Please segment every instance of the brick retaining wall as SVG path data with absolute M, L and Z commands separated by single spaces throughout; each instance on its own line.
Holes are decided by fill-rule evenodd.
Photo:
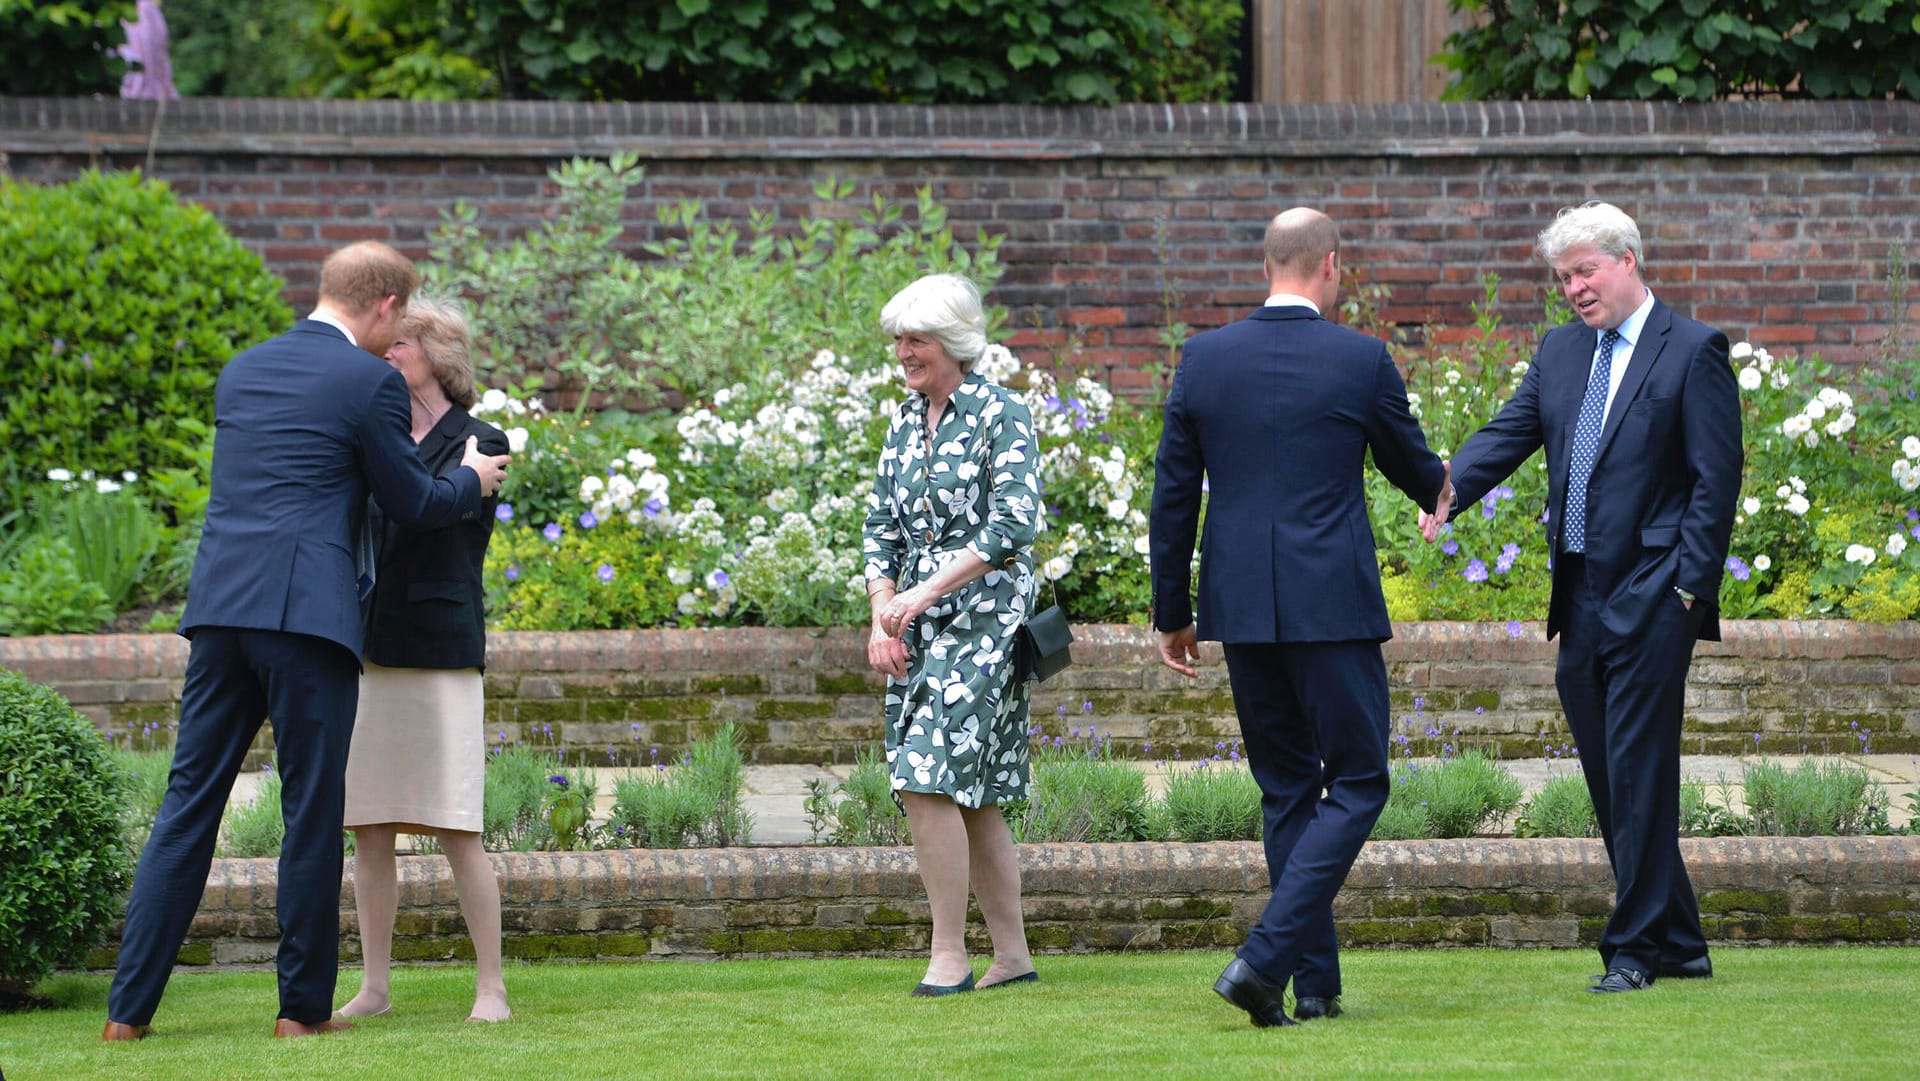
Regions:
M 752 209 L 774 210 L 784 222 L 825 211 L 812 186 L 831 177 L 854 182 L 849 214 L 877 194 L 898 201 L 929 185 L 963 239 L 982 228 L 1005 235 L 1006 275 L 993 298 L 1009 306 L 1015 346 L 1069 348 L 1121 387 L 1148 385 L 1169 323 L 1204 329 L 1236 319 L 1264 297 L 1257 250 L 1265 219 L 1295 202 L 1321 206 L 1343 224 L 1345 263 L 1395 288 L 1387 319 L 1404 324 L 1467 324 L 1483 270 L 1498 272 L 1508 322 L 1530 327 L 1549 277 L 1531 256 L 1532 238 L 1559 207 L 1601 195 L 1624 203 L 1646 230 L 1649 281 L 1665 299 L 1736 338 L 1852 364 L 1868 357 L 1891 321 L 1885 266 L 1897 246 L 1920 278 L 1920 104 L 1909 102 L 1589 102 L 1128 106 L 1109 109 L 640 103 L 311 101 L 0 99 L 0 167 L 31 181 L 62 181 L 88 166 L 141 167 L 213 213 L 289 282 L 288 300 L 302 310 L 313 301 L 319 258 L 344 241 L 376 237 L 421 257 L 441 212 L 462 198 L 480 209 L 480 226 L 496 238 L 519 234 L 552 210 L 546 171 L 565 157 L 637 150 L 648 172 L 626 205 L 628 251 L 665 236 L 655 211 L 689 197 L 705 200 L 710 214 L 744 221 Z
M 755 628 L 613 632 L 497 632 L 490 635 L 486 682 L 489 740 L 548 746 L 581 764 L 647 761 L 653 748 L 668 756 L 726 720 L 744 729 L 755 762 L 843 762 L 880 737 L 881 681 L 865 667 L 864 638 L 858 631 Z M 1687 753 L 1859 751 L 1858 730 L 1868 730 L 1874 752 L 1920 751 L 1920 623 L 1744 621 L 1724 623 L 1725 642 L 1699 644 L 1689 680 L 1683 748 Z M 1419 743 L 1429 725 L 1512 758 L 1537 754 L 1542 729 L 1556 743 L 1567 738 L 1553 683 L 1554 648 L 1540 624 L 1525 624 L 1516 638 L 1505 624 L 1437 623 L 1400 624 L 1386 650 L 1397 724 Z M 1052 734 L 1095 725 L 1126 753 L 1156 758 L 1205 752 L 1238 732 L 1218 647 L 1210 644 L 1199 679 L 1189 681 L 1157 665 L 1150 631 L 1136 626 L 1094 625 L 1076 628 L 1075 667 L 1038 687 L 1033 716 Z M 121 744 L 162 745 L 170 739 L 187 653 L 185 641 L 169 634 L 0 639 L 0 664 L 55 687 Z M 264 729 L 255 764 L 266 759 L 269 735 Z
M 921 955 L 929 948 L 930 919 L 910 849 L 765 848 L 512 854 L 494 857 L 502 878 L 506 954 L 518 958 L 602 959 Z M 1342 943 L 1354 946 L 1579 947 L 1595 944 L 1612 901 L 1612 881 L 1599 841 L 1470 839 L 1372 843 L 1364 849 L 1335 905 Z M 1229 948 L 1238 944 L 1268 898 L 1267 871 L 1257 843 L 1020 845 L 1028 937 L 1039 952 Z M 1681 839 L 1682 851 L 1700 899 L 1707 937 L 1718 944 L 1827 943 L 1920 944 L 1920 837 Z M 275 865 L 272 860 L 218 860 L 180 959 L 189 966 L 268 966 L 276 952 Z M 403 857 L 394 956 L 407 962 L 472 958 L 448 865 L 438 857 Z M 358 959 L 357 928 L 350 913 L 343 923 L 343 957 Z M 117 953 L 112 943 L 90 956 L 90 967 L 110 968 Z M 352 907 L 351 876 L 342 889 L 343 909 Z

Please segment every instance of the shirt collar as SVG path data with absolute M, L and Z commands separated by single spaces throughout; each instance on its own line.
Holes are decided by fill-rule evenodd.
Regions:
M 1629 347 L 1636 345 L 1654 302 L 1654 298 L 1649 289 L 1640 306 L 1616 328 L 1621 337 Z
M 1268 297 L 1263 306 L 1268 307 L 1293 306 L 1304 306 L 1318 314 L 1322 314 L 1318 305 L 1304 296 L 1288 293 L 1277 293 Z
M 316 308 L 309 316 L 309 320 L 321 322 L 333 327 L 341 332 L 352 345 L 358 346 L 357 336 L 340 320 L 338 315 L 324 305 Z

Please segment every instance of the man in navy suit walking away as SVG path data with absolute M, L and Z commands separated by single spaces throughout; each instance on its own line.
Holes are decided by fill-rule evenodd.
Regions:
M 1519 388 L 1497 416 L 1458 450 L 1450 463 L 1461 506 L 1475 502 L 1543 447 L 1549 472 L 1548 535 L 1554 575 L 1546 634 L 1560 637 L 1556 681 L 1616 879 L 1616 903 L 1599 945 L 1606 972 L 1588 989 L 1604 993 L 1642 991 L 1658 977 L 1699 978 L 1713 974 L 1698 909 L 1678 848 L 1680 738 L 1685 683 L 1695 640 L 1718 640 L 1717 603 L 1743 471 L 1741 416 L 1726 336 L 1658 302 L 1642 280 L 1642 240 L 1634 220 L 1614 205 L 1592 202 L 1562 211 L 1539 237 L 1538 248 L 1580 319 L 1545 335 Z M 1445 514 L 1422 517 L 1423 532 L 1432 540 Z
M 1426 512 L 1449 510 L 1447 472 L 1411 414 L 1403 380 L 1381 342 L 1326 321 L 1341 284 L 1337 229 L 1326 214 L 1295 207 L 1272 219 L 1264 239 L 1267 304 L 1244 320 L 1194 337 L 1185 347 L 1167 399 L 1150 521 L 1151 575 L 1162 662 L 1191 678 L 1199 639 L 1221 641 L 1250 768 L 1263 793 L 1264 842 L 1274 896 L 1214 989 L 1263 1028 L 1338 1015 L 1341 989 L 1332 902 L 1388 797 L 1389 694 L 1380 644 L 1391 636 L 1364 494 L 1365 457 Z M 1196 613 L 1190 594 L 1191 566 L 1203 492 L 1208 492 Z M 1291 1018 L 1282 997 L 1290 981 L 1297 996 Z
M 224 367 L 216 387 L 212 493 L 179 633 L 192 640 L 169 784 L 134 880 L 103 1039 L 122 1040 L 145 1036 L 201 897 L 228 793 L 262 721 L 271 717 L 286 828 L 278 875 L 280 1009 L 274 1035 L 299 1036 L 351 1027 L 330 1019 L 337 966 L 345 766 L 356 707 L 363 626 L 359 597 L 372 585 L 360 571 L 366 502 L 369 492 L 394 521 L 430 527 L 473 516 L 500 483 L 508 458 L 482 455 L 469 444 L 463 467 L 438 480 L 422 466 L 410 433 L 410 410 L 404 378 L 383 360 L 417 280 L 411 262 L 386 245 L 368 242 L 341 249 L 323 263 L 318 307 L 287 334 L 247 350 Z

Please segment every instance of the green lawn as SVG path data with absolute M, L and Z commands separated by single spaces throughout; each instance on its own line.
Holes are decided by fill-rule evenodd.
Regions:
M 176 976 L 157 1020 L 158 1035 L 137 1044 L 101 1044 L 106 977 L 59 977 L 41 989 L 60 1009 L 0 1016 L 0 1070 L 8 1081 L 325 1078 L 581 1081 L 651 1077 L 951 1077 L 986 1080 L 1004 1077 L 1482 1077 L 1536 1081 L 1562 1077 L 1912 1079 L 1920 1069 L 1920 949 L 1719 949 L 1713 981 L 1668 981 L 1637 995 L 1593 996 L 1582 990 L 1597 961 L 1591 952 L 1440 951 L 1347 953 L 1345 1017 L 1292 1029 L 1258 1030 L 1209 991 L 1226 953 L 1041 957 L 1042 983 L 930 1001 L 906 996 L 922 965 L 899 960 L 814 960 L 512 966 L 507 973 L 517 1017 L 500 1026 L 466 1025 L 471 970 L 417 967 L 396 972 L 394 1013 L 344 1035 L 289 1041 L 269 1038 L 276 998 L 270 972 Z M 342 979 L 342 1001 L 358 980 L 350 972 Z

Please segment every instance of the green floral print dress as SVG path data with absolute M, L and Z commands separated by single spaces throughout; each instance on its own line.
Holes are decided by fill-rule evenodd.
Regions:
M 953 394 L 928 449 L 925 395 L 911 393 L 893 418 L 879 462 L 864 529 L 865 578 L 894 580 L 902 591 L 930 578 L 951 559 L 979 559 L 991 565 L 986 574 L 938 600 L 907 630 L 908 670 L 905 679 L 888 679 L 885 703 L 887 757 L 894 791 L 943 794 L 967 808 L 1026 798 L 1029 781 L 1028 735 L 1030 700 L 1028 683 L 1013 676 L 1013 638 L 1026 619 L 1036 592 L 1031 548 L 1042 520 L 1037 444 L 1028 407 L 1012 393 L 970 373 Z

